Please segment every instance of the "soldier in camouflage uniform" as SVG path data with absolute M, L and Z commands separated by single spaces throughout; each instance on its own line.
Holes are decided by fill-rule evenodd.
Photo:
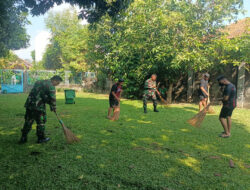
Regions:
M 19 143 L 26 143 L 27 141 L 27 136 L 32 127 L 33 122 L 36 121 L 37 125 L 36 132 L 38 139 L 38 143 L 41 143 L 49 141 L 50 139 L 45 137 L 44 130 L 45 132 L 46 114 L 46 107 L 45 103 L 50 105 L 51 112 L 52 111 L 56 112 L 56 105 L 55 86 L 59 85 L 59 84 L 62 80 L 63 79 L 59 76 L 55 76 L 48 80 L 41 80 L 36 82 L 29 95 L 26 101 L 25 105 L 26 111 L 25 118 L 25 122 L 22 131 L 22 136 Z
M 144 88 L 143 101 L 144 113 L 147 113 L 147 101 L 150 97 L 152 99 L 154 108 L 154 112 L 160 112 L 157 109 L 157 100 L 155 92 L 160 93 L 157 90 L 156 86 L 156 82 L 157 76 L 156 74 L 153 74 L 150 79 L 146 80 L 145 83 Z

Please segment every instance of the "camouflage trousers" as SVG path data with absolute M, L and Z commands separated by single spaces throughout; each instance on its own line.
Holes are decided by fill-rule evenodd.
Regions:
M 147 103 L 148 99 L 152 99 L 154 108 L 158 107 L 157 106 L 157 99 L 155 93 L 151 94 L 153 93 L 144 93 L 143 98 L 143 107 L 145 111 L 147 108 Z
M 47 120 L 46 112 L 32 110 L 26 109 L 25 120 L 25 122 L 22 131 L 22 135 L 25 136 L 29 133 L 32 128 L 32 124 L 33 124 L 35 120 L 37 125 L 36 129 L 36 133 L 39 139 L 40 138 L 44 138 L 45 124 Z

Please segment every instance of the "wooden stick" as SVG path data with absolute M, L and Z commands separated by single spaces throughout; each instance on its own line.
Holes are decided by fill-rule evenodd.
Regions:
M 210 106 L 208 110 L 209 115 L 210 114 L 214 114 L 215 112 L 214 108 L 211 106 Z M 208 94 L 209 94 L 207 103 L 210 104 L 210 87 L 208 87 Z

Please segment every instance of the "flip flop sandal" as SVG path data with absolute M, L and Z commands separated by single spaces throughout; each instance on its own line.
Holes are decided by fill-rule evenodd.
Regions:
M 229 135 L 230 136 L 225 136 L 221 135 L 222 138 L 229 138 L 231 136 Z
M 225 132 L 224 131 L 222 132 L 217 136 L 222 137 L 223 134 L 224 136 Z

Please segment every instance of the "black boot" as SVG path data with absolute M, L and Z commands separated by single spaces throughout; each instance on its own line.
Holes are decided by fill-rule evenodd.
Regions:
M 159 112 L 157 109 L 157 101 L 155 100 L 153 100 L 154 112 Z
M 44 124 L 42 125 L 43 124 L 39 124 L 37 127 L 37 135 L 38 139 L 37 143 L 41 144 L 39 143 L 45 143 L 49 141 L 51 139 L 47 137 L 46 138 L 44 131 Z
M 38 139 L 37 143 L 41 144 L 39 143 L 45 143 L 49 141 L 51 139 L 48 137 L 44 137 L 42 138 L 38 138 Z
M 147 108 L 144 108 L 144 112 L 146 115 L 147 112 Z
M 158 112 L 160 111 L 156 108 L 154 108 L 154 112 Z
M 46 138 L 44 132 L 38 131 L 37 132 L 38 139 L 37 143 L 41 144 L 39 143 L 45 143 L 49 141 L 51 139 L 47 137 Z
M 22 144 L 23 144 L 27 142 L 27 135 L 22 135 L 20 141 L 17 143 Z
M 154 112 L 159 112 L 159 109 L 158 111 L 157 106 L 154 106 Z

